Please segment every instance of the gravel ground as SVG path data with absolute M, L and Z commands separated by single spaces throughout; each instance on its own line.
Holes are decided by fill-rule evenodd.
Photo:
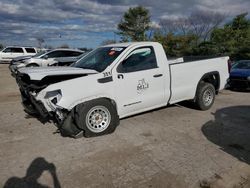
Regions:
M 224 91 L 217 96 L 214 106 L 206 112 L 195 110 L 183 103 L 164 108 L 121 120 L 120 125 L 113 134 L 94 138 L 85 138 L 75 139 L 63 137 L 59 134 L 54 134 L 56 127 L 50 123 L 43 124 L 35 118 L 31 117 L 24 113 L 20 101 L 20 96 L 15 81 L 10 75 L 7 65 L 0 65 L 0 169 L 0 187 L 63 187 L 67 188 L 88 187 L 161 187 L 174 188 L 219 187 L 245 188 L 250 187 L 250 96 L 250 92 L 238 92 Z

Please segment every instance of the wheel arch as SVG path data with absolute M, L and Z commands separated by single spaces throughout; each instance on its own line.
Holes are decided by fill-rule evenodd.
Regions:
M 196 93 L 198 89 L 200 83 L 205 82 L 212 84 L 214 86 L 216 93 L 217 94 L 218 94 L 220 86 L 220 73 L 217 71 L 213 71 L 211 72 L 205 73 L 201 78 L 198 83 L 196 87 Z
M 30 66 L 34 65 L 38 67 L 39 67 L 39 64 L 38 64 L 34 62 L 27 64 L 26 67 L 30 67 Z
M 118 113 L 118 107 L 116 102 L 113 98 L 106 96 L 95 96 L 97 97 L 86 98 L 79 101 L 73 105 L 72 104 L 70 108 L 67 108 L 70 110 L 71 108 L 71 110 L 75 108 L 79 105 L 83 104 L 90 101 L 101 99 L 105 99 L 109 101 L 115 108 Z

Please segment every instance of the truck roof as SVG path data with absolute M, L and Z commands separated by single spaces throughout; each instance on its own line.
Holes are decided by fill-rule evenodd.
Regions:
M 157 44 L 155 43 L 159 44 L 157 42 L 145 41 L 143 42 L 132 42 L 120 43 L 108 44 L 110 45 L 105 45 L 105 47 L 126 47 L 134 45 L 148 45 Z

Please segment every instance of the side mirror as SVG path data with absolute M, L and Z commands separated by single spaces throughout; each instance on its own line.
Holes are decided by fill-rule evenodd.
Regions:
M 44 59 L 48 59 L 48 55 L 46 55 L 45 54 Z

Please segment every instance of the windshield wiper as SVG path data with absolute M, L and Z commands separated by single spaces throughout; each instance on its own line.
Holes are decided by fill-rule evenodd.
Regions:
M 94 68 L 81 66 L 78 67 L 78 66 L 75 67 L 79 68 L 92 70 L 96 70 L 94 71 L 100 72 Z

